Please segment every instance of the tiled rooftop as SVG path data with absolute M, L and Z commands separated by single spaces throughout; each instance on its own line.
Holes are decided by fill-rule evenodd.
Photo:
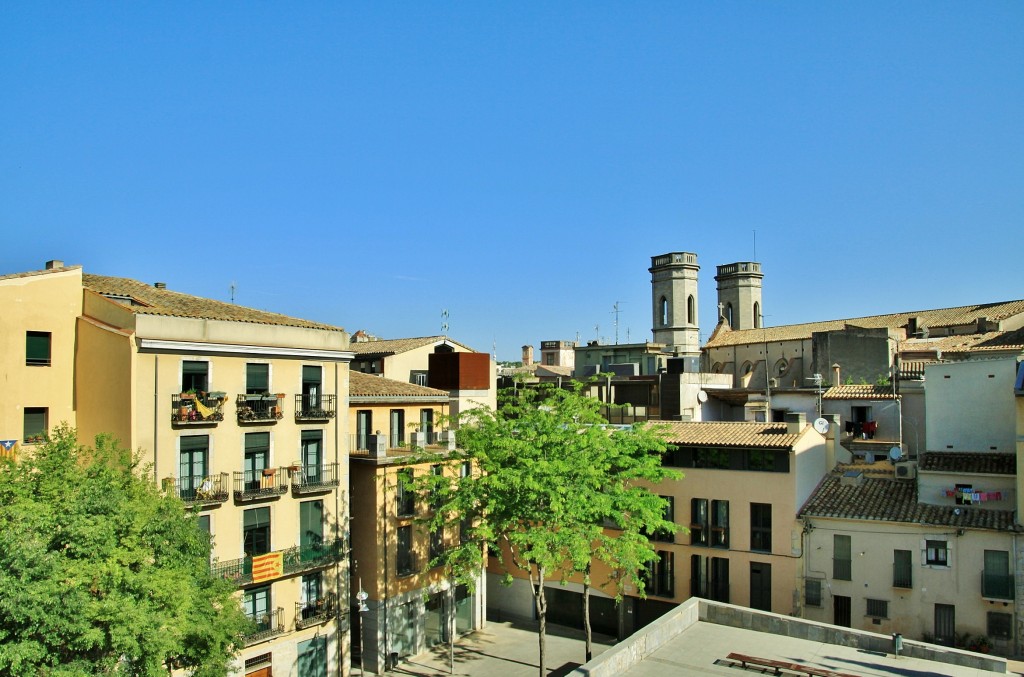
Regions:
M 705 347 L 712 348 L 727 346 L 801 339 L 809 339 L 814 332 L 841 330 L 848 325 L 866 328 L 904 328 L 912 318 L 919 318 L 920 326 L 931 327 L 951 327 L 973 324 L 980 318 L 987 318 L 991 321 L 998 321 L 1024 313 L 1024 300 L 1011 301 L 931 310 L 914 311 L 864 317 L 742 330 L 727 329 L 721 324 L 717 327 Z
M 444 336 L 437 335 L 425 337 L 390 339 L 381 339 L 359 342 L 352 342 L 349 349 L 358 356 L 377 355 L 390 355 L 397 354 L 422 347 L 439 343 L 443 341 L 469 350 L 469 348 Z
M 865 475 L 858 483 L 842 484 L 842 474 L 854 466 L 840 466 L 824 479 L 801 510 L 798 516 L 897 522 L 951 527 L 1007 531 L 1016 529 L 1013 510 L 992 510 L 971 506 L 957 506 L 959 514 L 952 507 L 920 503 L 917 499 L 916 482 L 895 479 L 891 472 L 881 475 Z
M 941 451 L 922 454 L 919 465 L 919 470 L 924 471 L 1011 475 L 1016 475 L 1016 458 L 1014 453 L 974 452 L 945 452 Z
M 825 400 L 866 400 L 895 399 L 895 397 L 892 386 L 866 385 L 841 385 L 828 388 L 821 397 Z
M 667 432 L 667 441 L 672 444 L 680 445 L 758 448 L 791 448 L 798 438 L 800 434 L 790 434 L 786 423 L 726 422 L 661 422 L 651 423 Z
M 368 397 L 392 397 L 398 399 L 403 397 L 428 398 L 447 400 L 450 394 L 446 391 L 427 387 L 354 371 L 350 371 L 349 378 L 349 393 L 351 398 Z
M 124 307 L 137 314 L 156 315 L 277 325 L 337 331 L 344 331 L 339 327 L 308 321 L 279 314 L 163 289 L 131 279 L 87 274 L 83 274 L 83 283 L 85 288 L 103 295 L 133 298 L 133 304 Z

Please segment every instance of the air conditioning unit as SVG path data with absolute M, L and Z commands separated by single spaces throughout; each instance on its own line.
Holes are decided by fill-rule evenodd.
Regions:
M 895 463 L 895 478 L 902 480 L 911 480 L 915 479 L 917 475 L 918 465 L 917 461 L 903 461 Z

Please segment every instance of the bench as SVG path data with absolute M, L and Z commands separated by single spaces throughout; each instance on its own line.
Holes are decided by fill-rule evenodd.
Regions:
M 750 666 L 774 669 L 774 675 L 781 675 L 782 669 L 804 675 L 819 677 L 856 677 L 858 676 L 789 662 L 734 653 L 728 654 L 727 659 L 741 664 L 743 668 Z

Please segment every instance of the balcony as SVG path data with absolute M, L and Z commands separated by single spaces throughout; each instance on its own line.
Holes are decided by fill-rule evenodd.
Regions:
M 227 399 L 226 393 L 220 392 L 212 392 L 208 393 L 180 393 L 171 395 L 172 405 L 172 425 L 214 425 L 218 422 L 223 420 L 223 406 Z
M 335 403 L 336 395 L 319 394 L 317 395 L 295 395 L 295 420 L 300 421 L 328 420 L 335 417 L 336 413 Z
M 653 420 L 659 420 L 661 416 L 660 406 L 656 404 L 649 406 L 619 405 L 608 405 L 602 404 L 600 410 L 601 414 L 609 424 L 626 425 L 638 422 Z
M 283 571 L 285 575 L 301 573 L 329 566 L 342 558 L 343 554 L 343 540 L 333 539 L 314 544 L 309 544 L 305 546 L 296 546 L 283 551 Z
M 253 614 L 246 614 L 251 625 L 243 633 L 243 638 L 246 646 L 263 641 L 284 633 L 284 608 L 279 608 Z
M 177 495 L 183 502 L 191 504 L 212 504 L 226 502 L 230 496 L 228 472 L 210 475 L 189 476 L 178 478 L 165 478 L 163 482 L 164 490 L 169 494 Z
M 1014 581 L 1012 576 L 1006 573 L 1001 573 L 997 574 L 986 571 L 982 573 L 981 583 L 982 598 L 1009 601 L 1014 600 Z
M 211 565 L 211 574 L 215 577 L 224 578 L 239 586 L 243 586 L 252 582 L 252 559 L 250 555 L 239 559 L 222 562 L 216 562 Z
M 292 477 L 291 486 L 293 494 L 300 495 L 325 492 L 332 490 L 339 485 L 339 466 L 336 462 L 319 466 L 315 465 L 300 466 L 297 470 L 292 470 Z
M 327 622 L 336 615 L 336 595 L 329 593 L 318 599 L 306 602 L 296 602 L 295 607 L 295 625 L 297 630 L 303 629 Z
M 234 497 L 236 501 L 249 501 L 277 497 L 287 492 L 287 470 L 283 468 L 269 468 L 261 470 L 234 472 Z
M 258 423 L 275 422 L 283 418 L 283 411 L 284 393 L 279 394 L 239 394 L 236 398 L 236 411 L 238 423 Z

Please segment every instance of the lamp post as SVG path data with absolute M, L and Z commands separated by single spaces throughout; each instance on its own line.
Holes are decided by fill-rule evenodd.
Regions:
M 449 652 L 449 673 L 454 675 L 454 626 L 453 622 L 454 610 L 454 589 L 449 580 L 443 579 L 440 584 L 441 591 L 446 593 L 446 611 L 445 616 L 446 628 L 446 632 L 448 636 Z
M 358 611 L 360 615 L 360 673 L 361 677 L 365 675 L 364 659 L 365 651 L 365 617 L 363 614 L 370 609 L 366 604 L 368 593 L 363 589 L 360 577 L 359 590 L 356 595 L 358 603 Z

